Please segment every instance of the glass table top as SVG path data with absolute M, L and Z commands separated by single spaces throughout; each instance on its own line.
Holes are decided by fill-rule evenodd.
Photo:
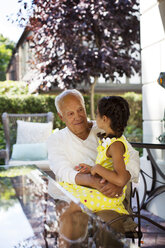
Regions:
M 110 228 L 100 219 L 69 193 L 64 189 L 54 180 L 45 173 L 40 171 L 36 166 L 16 166 L 8 167 L 0 166 L 0 247 L 6 248 L 19 247 L 33 247 L 37 248 L 50 247 L 92 247 L 90 248 L 99 247 L 115 247 L 130 247 L 130 241 L 126 240 L 121 234 L 117 233 L 111 228 Z M 82 211 L 78 211 L 81 207 Z

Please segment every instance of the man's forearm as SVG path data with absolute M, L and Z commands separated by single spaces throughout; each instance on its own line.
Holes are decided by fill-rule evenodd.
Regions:
M 92 187 L 93 189 L 94 185 L 94 177 L 90 174 L 84 174 L 78 173 L 75 178 L 75 181 L 77 185 Z
M 89 187 L 96 189 L 105 195 L 105 196 L 110 197 L 116 197 L 116 195 L 121 195 L 122 191 L 122 187 L 119 187 L 108 182 L 101 183 L 101 178 L 94 176 L 93 176 L 90 174 L 84 174 L 78 173 L 76 176 L 75 180 L 76 184 Z

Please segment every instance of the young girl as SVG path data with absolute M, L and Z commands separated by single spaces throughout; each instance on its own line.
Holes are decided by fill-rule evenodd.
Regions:
M 120 213 L 125 214 L 129 214 L 124 207 L 123 202 L 125 197 L 126 185 L 130 178 L 130 175 L 126 168 L 126 166 L 129 160 L 129 155 L 127 146 L 127 142 L 123 134 L 125 126 L 126 127 L 129 116 L 130 115 L 129 108 L 127 101 L 121 97 L 117 96 L 111 96 L 109 97 L 104 97 L 100 100 L 98 104 L 96 121 L 99 128 L 104 130 L 105 132 L 101 137 L 98 148 L 97 147 L 98 153 L 96 160 L 96 164 L 94 166 L 90 166 L 86 164 L 81 164 L 75 168 L 81 173 L 90 173 L 93 175 L 98 175 L 109 182 L 119 186 L 123 187 L 123 194 L 119 197 L 113 198 L 109 198 L 104 195 L 97 190 L 90 188 L 77 185 L 69 184 L 64 182 L 60 183 L 64 188 L 68 190 L 71 194 L 80 199 L 81 202 L 87 207 L 94 212 L 97 212 L 103 210 L 114 210 Z

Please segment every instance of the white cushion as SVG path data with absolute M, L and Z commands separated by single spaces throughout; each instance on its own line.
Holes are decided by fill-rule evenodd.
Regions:
M 44 160 L 48 160 L 48 156 L 46 143 L 33 143 L 31 144 L 15 144 L 13 145 L 13 149 L 11 157 L 12 160 L 35 161 Z
M 28 122 L 17 120 L 17 134 L 16 143 L 19 144 L 25 144 L 38 143 L 42 143 L 46 142 L 46 141 L 50 135 L 51 135 L 53 126 L 52 122 L 46 123 Z

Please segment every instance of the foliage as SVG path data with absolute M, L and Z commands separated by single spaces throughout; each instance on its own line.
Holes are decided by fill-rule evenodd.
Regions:
M 28 94 L 28 87 L 27 83 L 18 81 L 3 81 L 5 82 L 0 82 L 0 95 L 12 96 L 17 95 Z
M 54 103 L 55 96 L 49 95 L 39 95 L 37 96 L 33 95 L 29 95 L 11 96 L 9 97 L 0 95 L 0 114 L 1 116 L 3 112 L 14 113 L 40 113 L 49 112 L 49 111 L 53 112 L 55 117 L 54 120 L 54 128 L 59 128 L 64 127 L 64 125 L 61 121 L 58 116 L 55 108 Z M 131 94 L 127 94 L 123 95 L 127 100 L 129 102 L 131 115 L 128 125 L 134 125 L 135 129 L 137 128 L 141 128 L 142 126 L 142 110 L 141 95 L 138 95 L 134 93 L 129 93 Z M 90 115 L 90 100 L 89 96 L 85 95 L 84 96 L 85 102 L 88 118 Z M 97 102 L 99 98 L 103 96 L 104 95 L 95 95 L 95 110 L 96 108 Z M 0 127 L 0 133 L 2 129 Z
M 6 78 L 6 72 L 7 66 L 11 57 L 13 49 L 14 49 L 15 44 L 12 40 L 11 42 L 8 38 L 5 38 L 1 33 L 0 36 L 0 81 L 4 81 Z
M 0 122 L 0 150 L 5 148 L 5 140 L 3 127 L 1 121 Z
M 3 112 L 14 113 L 42 113 L 49 112 L 49 111 L 53 112 L 55 117 L 54 124 L 54 128 L 58 128 L 63 125 L 58 116 L 55 108 L 54 101 L 55 97 L 54 96 L 40 95 L 30 95 L 10 96 L 4 96 L 0 95 L 0 114 L 1 116 Z
M 2 82 L 1 80 L 0 85 L 0 96 L 5 96 L 5 99 L 9 99 L 7 97 L 18 95 L 27 94 L 28 92 L 28 87 L 26 83 L 24 82 L 10 81 L 6 81 Z M 9 109 L 11 105 L 9 103 L 10 100 L 5 101 L 3 97 L 1 100 L 0 106 L 1 109 L 0 114 L 1 114 L 7 110 L 9 113 Z M 5 142 L 4 133 L 1 122 L 0 120 L 0 149 L 3 149 L 5 146 Z M 13 108 L 13 106 L 11 109 L 12 112 Z M 19 110 L 15 110 L 16 112 Z
M 12 183 L 11 178 L 19 176 L 21 176 L 29 174 L 31 171 L 37 169 L 33 166 L 13 166 L 11 167 L 6 169 L 1 167 L 0 170 L 0 206 L 4 208 L 5 210 L 12 206 L 17 202 L 16 193 Z
M 17 202 L 17 200 L 15 196 L 15 191 L 14 189 L 11 181 L 10 178 L 7 178 L 3 177 L 5 178 L 0 178 L 0 204 L 1 208 L 2 208 L 6 210 L 12 206 Z
M 129 125 L 126 127 L 125 134 L 125 135 L 130 142 L 132 141 L 133 142 L 141 142 L 142 140 L 141 141 L 142 137 L 142 128 L 138 127 L 137 127 L 134 125 Z
M 126 128 L 124 134 L 129 142 L 142 142 L 142 95 L 140 94 L 136 94 L 132 92 L 129 92 L 123 95 L 125 97 L 129 104 L 130 110 L 130 116 L 127 127 Z M 139 152 L 140 156 L 144 155 L 143 154 L 143 149 L 141 148 L 137 148 L 137 149 Z
M 42 77 L 41 88 L 46 90 L 51 89 L 52 85 L 57 85 L 63 88 L 77 87 L 77 84 L 83 81 L 87 84 L 92 84 L 91 77 L 95 78 L 102 75 L 107 81 L 110 77 L 113 81 L 119 76 L 127 75 L 128 77 L 134 74 L 134 71 L 140 72 L 139 51 L 139 39 L 138 0 L 120 0 L 116 1 L 112 0 L 60 0 L 45 0 L 47 1 L 38 0 L 32 1 L 33 13 L 29 20 L 28 28 L 33 31 L 29 38 L 32 44 L 32 48 L 34 48 L 33 65 L 36 64 L 37 69 L 40 69 L 40 80 Z M 20 24 L 25 21 L 24 16 L 21 16 L 21 11 L 19 11 Z M 29 9 L 25 3 L 25 9 Z M 24 0 L 18 2 L 27 2 Z
M 141 94 L 137 94 L 132 92 L 128 92 L 123 95 L 127 100 L 129 104 L 130 110 L 130 117 L 128 123 L 128 125 L 134 125 L 136 129 L 138 128 L 142 129 L 142 96 Z
M 57 114 L 54 103 L 55 96 L 41 95 L 36 96 L 34 95 L 30 95 L 8 96 L 0 95 L 0 116 L 3 112 L 14 113 L 42 113 L 50 111 L 54 113 L 54 128 L 63 128 L 64 125 Z M 140 142 L 142 137 L 142 96 L 134 93 L 128 93 L 121 96 L 123 96 L 128 101 L 130 108 L 131 115 L 129 120 L 128 125 L 125 131 L 125 135 L 129 141 L 134 141 Z M 2 125 L 2 121 L 0 118 L 0 149 L 5 149 L 5 142 L 4 133 Z M 85 102 L 88 118 L 90 115 L 90 99 L 88 95 L 84 95 Z M 95 95 L 95 110 L 97 105 L 98 100 L 104 95 Z

